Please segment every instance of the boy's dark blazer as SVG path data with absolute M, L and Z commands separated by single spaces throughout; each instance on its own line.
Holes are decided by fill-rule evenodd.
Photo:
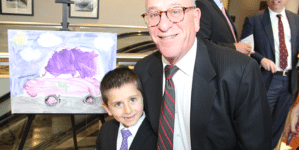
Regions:
M 140 126 L 135 137 L 134 138 L 129 150 L 156 150 L 157 148 L 157 137 L 154 133 L 147 118 L 146 117 Z M 99 150 L 116 150 L 117 140 L 118 131 L 120 123 L 114 119 L 103 124 L 99 132 L 96 142 L 96 149 Z

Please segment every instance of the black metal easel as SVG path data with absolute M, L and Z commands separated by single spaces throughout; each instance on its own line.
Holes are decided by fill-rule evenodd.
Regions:
M 24 146 L 25 142 L 26 139 L 30 129 L 30 127 L 35 117 L 35 115 L 34 114 L 30 114 L 29 116 L 28 114 L 28 118 L 26 126 L 24 131 L 22 137 L 18 150 L 22 150 Z
M 62 28 L 61 27 L 60 31 L 71 31 L 68 29 L 69 23 L 67 21 L 67 8 L 71 5 L 69 4 L 74 4 L 74 2 L 70 0 L 55 0 L 55 3 L 62 3 L 63 5 L 62 12 L 63 10 L 62 17 L 62 24 L 61 22 Z

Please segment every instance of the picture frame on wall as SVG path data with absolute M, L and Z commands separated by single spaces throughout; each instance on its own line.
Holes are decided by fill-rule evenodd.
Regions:
M 34 0 L 0 0 L 0 14 L 3 15 L 20 15 L 29 16 L 33 16 L 34 12 Z
M 75 18 L 92 19 L 98 19 L 99 17 L 99 0 L 75 0 L 73 5 L 72 3 L 69 8 L 69 17 L 71 18 Z

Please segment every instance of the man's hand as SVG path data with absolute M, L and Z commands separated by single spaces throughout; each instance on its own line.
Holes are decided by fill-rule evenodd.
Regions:
M 277 72 L 277 68 L 274 62 L 273 61 L 266 58 L 263 58 L 261 61 L 261 65 L 263 66 L 265 70 L 270 71 L 273 73 L 276 73 Z
M 284 132 L 283 134 L 285 138 L 288 138 L 288 135 L 291 133 L 289 132 L 296 133 L 297 133 L 296 126 L 298 122 L 298 114 L 297 116 L 299 109 L 299 105 L 297 104 L 290 112 L 288 115 L 285 126 Z
M 235 46 L 237 51 L 238 51 L 244 54 L 249 56 L 254 53 L 254 52 L 255 51 L 251 52 L 252 46 L 248 44 L 244 43 L 234 43 Z

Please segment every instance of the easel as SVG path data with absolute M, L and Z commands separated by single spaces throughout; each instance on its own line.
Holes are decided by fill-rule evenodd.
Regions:
M 63 10 L 62 17 L 62 24 L 61 22 L 62 28 L 61 27 L 60 31 L 70 31 L 68 28 L 69 23 L 67 21 L 67 8 L 71 5 L 69 4 L 74 4 L 74 2 L 70 0 L 55 0 L 55 3 L 62 3 L 63 5 L 62 12 Z
M 28 117 L 27 123 L 23 133 L 22 136 L 22 138 L 18 148 L 18 150 L 23 150 L 24 145 L 27 137 L 30 130 L 31 125 L 33 121 L 35 118 L 35 114 L 29 114 Z M 75 150 L 78 150 L 76 135 L 76 131 L 75 120 L 73 113 L 71 116 L 72 130 L 73 134 L 73 138 Z M 98 117 L 102 124 L 105 123 L 104 116 L 103 114 L 99 114 Z
M 71 5 L 69 4 L 74 4 L 74 2 L 70 0 L 55 0 L 55 3 L 63 3 L 63 9 L 62 20 L 62 24 L 61 22 L 62 28 L 61 27 L 60 31 L 70 31 L 68 28 L 69 23 L 67 21 L 67 8 Z M 27 137 L 32 123 L 35 118 L 35 114 L 29 114 L 28 117 L 27 123 L 23 133 L 22 137 L 18 150 L 22 150 L 23 148 Z M 76 135 L 76 130 L 74 114 L 71 115 L 72 130 L 73 134 L 73 138 L 75 150 L 78 150 Z M 99 114 L 98 116 L 101 121 L 102 125 L 105 122 L 103 114 Z

